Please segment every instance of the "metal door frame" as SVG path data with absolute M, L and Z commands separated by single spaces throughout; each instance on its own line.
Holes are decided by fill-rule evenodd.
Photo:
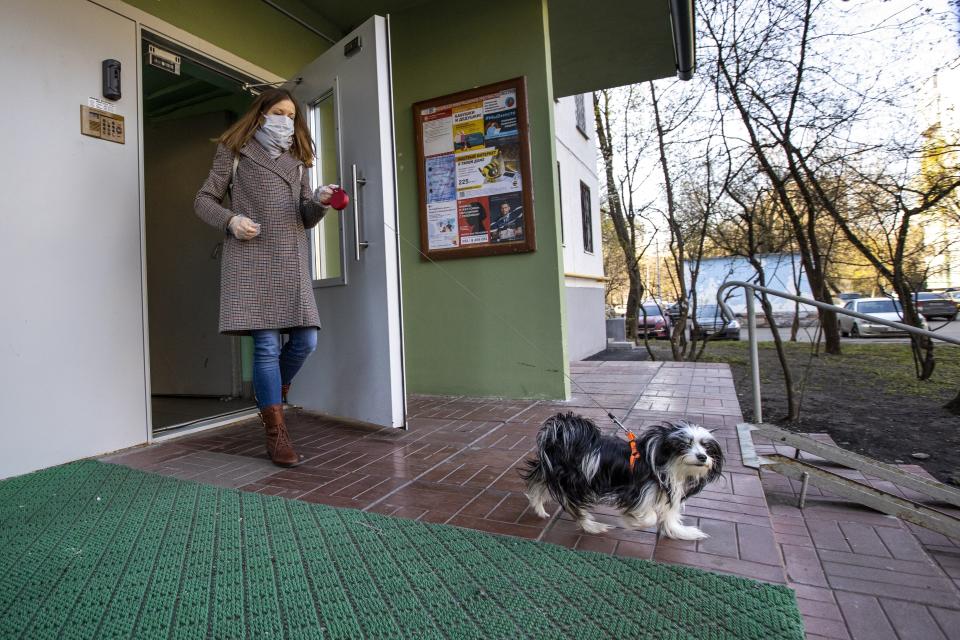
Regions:
M 279 82 L 283 79 L 232 55 L 236 64 L 230 64 L 222 54 L 223 50 L 180 29 L 121 3 L 101 1 L 96 3 L 134 19 L 137 25 L 137 88 L 137 107 L 140 115 L 144 114 L 143 95 L 143 42 L 150 42 L 182 53 L 218 72 L 242 82 Z M 136 134 L 139 147 L 139 169 L 140 260 L 142 303 L 144 370 L 145 418 L 146 444 L 166 440 L 197 432 L 246 420 L 256 415 L 256 409 L 223 416 L 212 416 L 193 422 L 191 426 L 178 427 L 170 434 L 154 434 L 152 407 L 152 390 L 149 339 L 146 238 L 146 218 L 143 132 L 144 122 L 140 116 Z M 144 19 L 145 15 L 150 17 L 149 24 Z M 240 349 L 235 349 L 239 357 Z

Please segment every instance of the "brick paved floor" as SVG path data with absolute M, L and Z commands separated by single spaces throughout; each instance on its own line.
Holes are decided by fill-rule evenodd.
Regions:
M 960 636 L 960 542 L 857 505 L 810 485 L 804 510 L 796 507 L 799 483 L 773 473 L 764 473 L 762 483 L 771 509 L 775 533 L 786 568 L 788 583 L 796 591 L 809 638 L 886 640 L 895 639 L 941 640 Z M 924 496 L 877 479 L 868 479 L 858 472 L 832 465 L 806 453 L 802 457 L 841 475 L 866 481 L 878 488 L 918 502 L 929 502 Z M 903 465 L 909 472 L 928 475 L 920 466 Z M 758 445 L 758 454 L 773 451 L 773 446 Z M 793 448 L 776 447 L 782 454 L 793 455 Z M 819 440 L 833 442 L 827 434 L 813 434 Z
M 409 431 L 378 430 L 345 425 L 295 410 L 287 413 L 294 446 L 307 458 L 301 466 L 287 471 L 271 466 L 264 453 L 260 424 L 252 421 L 110 456 L 105 459 L 146 470 L 219 485 L 327 504 L 541 540 L 576 548 L 684 564 L 780 583 L 786 582 L 758 474 L 741 466 L 734 433 L 740 412 L 729 369 L 725 365 L 646 362 L 577 362 L 571 366 L 576 391 L 569 402 L 506 401 L 457 397 L 411 397 Z M 535 433 L 542 421 L 559 410 L 570 410 L 595 418 L 606 430 L 615 428 L 596 403 L 614 410 L 631 429 L 660 420 L 684 417 L 714 429 L 728 451 L 729 461 L 723 478 L 688 504 L 686 520 L 703 528 L 712 537 L 699 543 L 658 539 L 654 530 L 636 531 L 624 529 L 612 511 L 599 511 L 598 519 L 618 526 L 601 537 L 582 533 L 554 504 L 553 518 L 543 521 L 530 512 L 517 471 L 533 447 Z
M 811 489 L 806 510 L 795 508 L 796 484 L 769 472 L 762 478 L 741 463 L 734 425 L 743 420 L 727 365 L 647 362 L 578 362 L 570 366 L 575 383 L 573 399 L 565 403 L 420 396 L 409 399 L 410 427 L 407 431 L 378 430 L 345 425 L 294 410 L 287 413 L 291 436 L 306 461 L 295 469 L 283 470 L 271 465 L 265 456 L 260 423 L 249 422 L 109 456 L 108 461 L 217 485 L 546 541 L 574 548 L 682 564 L 790 585 L 796 590 L 810 639 L 960 638 L 960 544 Z M 715 429 L 728 458 L 723 478 L 687 504 L 686 518 L 712 535 L 699 543 L 658 539 L 654 531 L 626 531 L 612 512 L 600 512 L 598 519 L 618 526 L 600 537 L 582 533 L 555 506 L 550 520 L 540 520 L 529 511 L 517 470 L 531 449 L 539 423 L 557 411 L 571 410 L 593 418 L 606 430 L 614 428 L 596 402 L 615 411 L 630 428 L 682 417 Z

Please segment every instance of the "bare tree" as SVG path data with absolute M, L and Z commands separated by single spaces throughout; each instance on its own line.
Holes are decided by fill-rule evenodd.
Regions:
M 765 254 L 784 252 L 789 246 L 791 238 L 776 198 L 763 187 L 742 178 L 742 170 L 730 171 L 724 185 L 724 192 L 735 205 L 732 215 L 724 218 L 725 222 L 717 226 L 714 232 L 714 240 L 730 254 L 744 257 L 755 271 L 757 284 L 762 287 L 768 287 L 766 270 L 762 259 Z M 772 334 L 778 359 L 783 376 L 787 406 L 786 421 L 797 422 L 800 414 L 800 406 L 792 373 L 772 305 L 766 292 L 760 294 L 761 307 Z
M 636 206 L 633 196 L 639 186 L 638 177 L 640 150 L 636 143 L 638 134 L 629 115 L 636 107 L 636 87 L 626 87 L 624 95 L 614 96 L 615 90 L 602 90 L 593 94 L 594 114 L 600 152 L 604 167 L 606 209 L 614 228 L 617 244 L 623 257 L 629 285 L 625 317 L 627 339 L 636 341 L 638 326 L 638 309 L 643 297 L 644 289 L 640 271 L 640 259 L 639 246 L 643 233 L 639 215 L 650 205 Z M 620 98 L 619 113 L 613 113 L 617 109 L 616 98 Z
M 891 286 L 901 305 L 904 322 L 919 327 L 924 326 L 913 296 L 919 283 L 912 281 L 910 265 L 919 262 L 922 246 L 914 222 L 950 197 L 960 185 L 960 171 L 944 171 L 920 182 L 911 174 L 909 159 L 917 151 L 901 150 L 900 157 L 894 157 L 884 166 L 867 169 L 854 166 L 847 170 L 854 176 L 845 190 L 844 200 L 819 192 L 820 182 L 811 181 L 824 210 L 829 214 L 847 239 Z M 911 336 L 918 379 L 927 379 L 932 375 L 935 364 L 932 339 L 920 336 Z M 797 163 L 803 171 L 811 171 L 802 157 Z
M 676 144 L 685 144 L 688 149 L 692 141 L 672 139 L 696 113 L 702 94 L 677 91 L 680 95 L 670 103 L 667 112 L 662 108 L 663 98 L 658 94 L 654 82 L 649 82 L 649 106 L 653 116 L 652 126 L 657 146 L 657 167 L 661 176 L 665 205 L 662 212 L 669 234 L 670 271 L 677 300 L 677 318 L 671 329 L 670 342 L 673 360 L 681 361 L 695 355 L 694 345 L 686 340 L 688 320 L 692 320 L 696 331 L 696 286 L 712 211 L 716 196 L 715 186 L 711 181 L 711 162 L 709 144 L 702 161 L 696 158 L 692 160 L 689 151 L 684 154 L 685 165 L 694 167 L 694 171 L 705 170 L 706 182 L 695 180 L 696 185 L 706 187 L 686 193 L 686 206 L 681 206 L 677 192 L 677 177 L 674 171 L 674 159 L 670 157 L 670 148 Z
M 796 2 L 789 0 L 701 0 L 705 38 L 711 48 L 712 72 L 721 110 L 732 112 L 739 120 L 750 148 L 793 230 L 797 247 L 815 299 L 828 303 L 833 303 L 827 282 L 827 257 L 818 237 L 821 209 L 792 161 L 794 152 L 808 139 L 816 145 L 831 132 L 831 121 L 822 121 L 825 128 L 810 138 L 806 135 L 819 127 L 811 122 L 815 115 L 801 108 L 816 100 L 815 91 L 807 88 L 807 69 L 811 18 L 824 0 Z M 828 353 L 840 354 L 840 344 L 835 313 L 821 310 L 820 317 Z
M 936 204 L 952 189 L 949 179 L 919 190 L 913 180 L 920 157 L 916 143 L 915 100 L 919 79 L 902 66 L 895 75 L 880 67 L 871 77 L 846 63 L 849 55 L 864 55 L 866 40 L 882 33 L 897 34 L 884 45 L 908 56 L 915 41 L 903 35 L 918 32 L 936 17 L 919 5 L 877 16 L 868 26 L 854 27 L 847 24 L 864 16 L 824 0 L 700 0 L 705 14 L 704 27 L 722 106 L 738 116 L 744 138 L 774 190 L 792 227 L 814 297 L 829 304 L 830 249 L 834 244 L 832 235 L 825 247 L 821 232 L 828 219 L 896 291 L 908 322 L 919 323 L 905 279 L 911 220 Z M 892 235 L 883 252 L 890 253 L 885 261 L 850 219 L 850 188 L 851 184 L 867 184 L 874 216 L 881 215 Z M 839 353 L 839 332 L 833 312 L 820 312 L 827 353 Z M 932 372 L 931 344 L 915 341 L 919 375 L 924 376 Z

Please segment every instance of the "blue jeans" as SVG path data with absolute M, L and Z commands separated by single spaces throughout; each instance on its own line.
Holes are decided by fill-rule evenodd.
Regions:
M 251 330 L 254 343 L 253 384 L 258 406 L 260 408 L 282 403 L 281 385 L 290 384 L 310 354 L 317 348 L 317 327 L 297 327 L 289 330 L 289 340 L 281 346 L 281 332 L 277 330 Z

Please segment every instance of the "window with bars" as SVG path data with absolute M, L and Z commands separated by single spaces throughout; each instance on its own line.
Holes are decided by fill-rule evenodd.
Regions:
M 586 128 L 586 113 L 585 98 L 584 94 L 576 94 L 575 97 L 576 125 L 581 134 L 589 138 L 589 135 Z
M 591 195 L 589 186 L 581 182 L 580 185 L 581 207 L 582 216 L 583 236 L 584 251 L 588 253 L 593 253 L 594 249 L 594 244 L 592 222 Z

